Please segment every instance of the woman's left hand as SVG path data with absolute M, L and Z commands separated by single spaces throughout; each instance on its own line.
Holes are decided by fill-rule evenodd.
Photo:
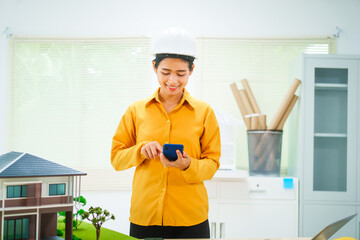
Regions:
M 176 151 L 178 158 L 176 161 L 169 161 L 162 152 L 160 155 L 160 159 L 163 165 L 167 167 L 173 167 L 178 168 L 181 170 L 186 170 L 190 165 L 191 159 L 184 151 L 182 155 L 179 150 L 176 150 Z

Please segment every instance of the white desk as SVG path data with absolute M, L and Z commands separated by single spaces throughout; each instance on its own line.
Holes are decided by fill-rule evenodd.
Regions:
M 284 178 L 276 177 L 248 177 L 247 174 L 241 171 L 231 171 L 219 170 L 212 180 L 204 182 L 207 188 L 209 199 L 209 220 L 212 233 L 216 228 L 216 238 L 228 238 L 232 239 L 239 238 L 257 238 L 262 239 L 269 238 L 278 239 L 285 236 L 294 238 L 298 237 L 298 179 L 292 177 L 292 187 L 288 188 L 284 187 Z

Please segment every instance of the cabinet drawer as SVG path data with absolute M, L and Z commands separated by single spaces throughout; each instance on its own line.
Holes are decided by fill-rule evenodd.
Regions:
M 284 237 L 284 236 L 294 238 L 298 236 L 298 232 L 297 228 L 298 224 L 297 218 L 298 214 L 297 206 L 290 201 L 266 201 L 263 200 L 259 201 L 242 202 L 230 204 L 232 203 L 219 204 L 219 221 L 225 223 L 224 226 L 225 238 L 228 239 L 253 238 L 266 239 Z
M 250 199 L 295 199 L 297 196 L 297 179 L 290 179 L 267 177 L 248 177 L 250 178 L 243 179 L 239 181 L 234 181 L 218 182 L 219 186 L 219 199 L 228 199 L 235 200 L 239 199 L 243 200 Z M 286 184 L 283 183 L 287 180 Z

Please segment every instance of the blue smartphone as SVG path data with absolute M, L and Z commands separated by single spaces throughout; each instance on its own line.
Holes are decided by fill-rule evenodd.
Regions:
M 180 151 L 182 155 L 184 146 L 181 144 L 164 144 L 163 147 L 163 153 L 168 160 L 171 161 L 176 161 L 178 157 L 177 156 L 176 150 L 180 150 Z

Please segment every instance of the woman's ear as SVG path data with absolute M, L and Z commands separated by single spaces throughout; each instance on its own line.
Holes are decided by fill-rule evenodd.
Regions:
M 189 77 L 191 75 L 195 67 L 194 63 L 192 66 L 192 69 L 189 73 Z
M 157 68 L 156 65 L 155 67 L 156 63 L 155 61 L 152 61 L 154 71 L 155 71 L 156 74 L 157 72 Z

